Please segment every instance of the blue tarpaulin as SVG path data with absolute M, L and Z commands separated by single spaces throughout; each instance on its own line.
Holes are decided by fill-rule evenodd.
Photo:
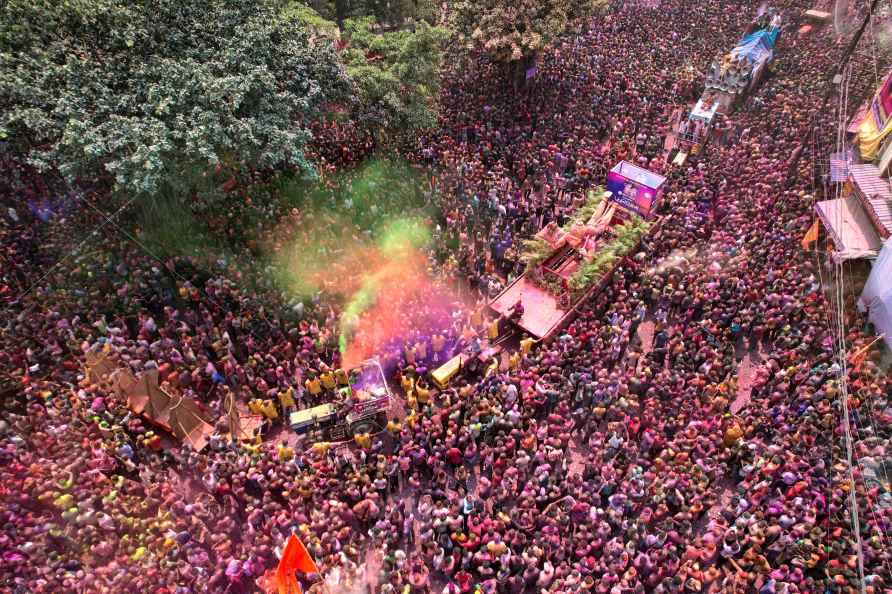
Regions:
M 780 32 L 779 28 L 775 27 L 770 29 L 762 29 L 745 36 L 730 53 L 736 57 L 745 57 L 752 65 L 757 66 L 766 62 L 770 62 L 773 57 L 773 50 L 778 36 Z
M 780 32 L 780 28 L 774 27 L 774 28 L 758 30 L 744 37 L 738 45 L 745 45 L 757 39 L 764 40 L 766 46 L 770 48 L 774 47 Z

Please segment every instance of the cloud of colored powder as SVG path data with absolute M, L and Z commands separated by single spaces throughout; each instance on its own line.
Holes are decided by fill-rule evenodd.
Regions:
M 425 181 L 410 165 L 399 161 L 377 159 L 354 171 L 343 172 L 328 184 L 293 188 L 294 208 L 265 239 L 264 246 L 270 257 L 274 276 L 291 300 L 307 303 L 321 293 L 323 303 L 332 305 L 339 321 L 338 328 L 325 328 L 337 336 L 344 366 L 350 367 L 414 337 L 415 333 L 443 332 L 454 322 L 453 315 L 464 310 L 455 291 L 429 269 L 427 249 L 431 240 L 432 209 L 422 190 Z
M 343 367 L 350 368 L 414 337 L 415 333 L 445 332 L 453 320 L 452 314 L 463 309 L 456 292 L 431 273 L 426 252 L 431 236 L 428 221 L 417 217 L 405 217 L 382 221 L 369 233 L 345 232 L 338 240 L 328 233 L 332 228 L 346 231 L 351 225 L 331 215 L 314 213 L 311 220 L 320 225 L 305 225 L 280 256 L 287 287 L 294 296 L 306 297 L 317 291 L 325 293 L 329 302 L 342 303 L 339 313 L 338 343 Z
M 390 342 L 418 327 L 426 327 L 430 304 L 426 300 L 435 298 L 437 292 L 427 271 L 427 260 L 422 250 L 430 240 L 429 231 L 422 221 L 415 219 L 397 219 L 387 224 L 379 235 L 374 247 L 366 252 L 366 266 L 360 273 L 360 285 L 347 302 L 340 319 L 339 347 L 343 357 L 343 366 L 350 367 L 376 354 Z

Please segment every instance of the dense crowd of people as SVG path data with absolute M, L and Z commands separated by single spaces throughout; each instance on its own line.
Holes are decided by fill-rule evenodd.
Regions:
M 561 223 L 619 159 L 633 160 L 668 177 L 661 223 L 553 342 L 537 345 L 525 340 L 507 362 L 436 389 L 429 371 L 487 329 L 467 298 L 435 329 L 422 325 L 385 356 L 397 403 L 381 433 L 354 443 L 295 443 L 284 424 L 286 412 L 337 398 L 338 310 L 321 292 L 308 301 L 289 300 L 262 274 L 247 282 L 239 258 L 174 257 L 161 260 L 124 238 L 70 248 L 71 201 L 11 208 L 2 214 L 0 366 L 4 406 L 0 423 L 0 586 L 11 593 L 150 592 L 173 594 L 256 591 L 290 533 L 298 534 L 323 572 L 306 578 L 309 592 L 640 593 L 847 593 L 861 591 L 848 490 L 859 507 L 866 592 L 892 592 L 891 506 L 885 467 L 892 416 L 892 384 L 873 354 L 849 370 L 848 393 L 857 465 L 852 486 L 845 461 L 839 375 L 828 303 L 822 290 L 823 262 L 799 246 L 816 196 L 811 152 L 788 159 L 813 133 L 832 134 L 833 114 L 821 110 L 822 85 L 841 50 L 826 31 L 796 36 L 806 3 L 793 0 L 773 6 L 785 19 L 776 62 L 753 101 L 728 117 L 721 138 L 683 168 L 667 164 L 663 144 L 673 110 L 695 98 L 691 76 L 738 39 L 755 13 L 747 3 L 682 0 L 658 6 L 625 4 L 568 34 L 538 60 L 536 76 L 529 84 L 507 92 L 502 70 L 481 56 L 454 56 L 444 71 L 441 127 L 407 156 L 433 180 L 418 211 L 434 207 L 431 269 L 454 280 L 464 279 L 482 301 L 520 271 L 518 243 L 552 220 Z M 85 353 L 102 348 L 134 372 L 157 369 L 161 387 L 196 400 L 210 419 L 221 418 L 228 395 L 245 404 L 258 401 L 270 428 L 261 443 L 228 444 L 225 422 L 203 451 L 167 442 L 113 391 L 85 380 Z M 340 128 L 318 145 L 327 165 L 354 161 L 368 148 L 341 145 L 356 132 Z M 856 348 L 871 342 L 870 327 L 847 311 L 848 344 Z M 290 229 L 320 223 L 295 210 L 283 224 Z M 743 358 L 756 362 L 752 378 L 738 378 Z M 404 315 L 422 317 L 427 303 L 420 298 Z M 855 87 L 867 91 L 871 81 L 856 69 Z M 82 222 L 114 235 L 99 216 Z

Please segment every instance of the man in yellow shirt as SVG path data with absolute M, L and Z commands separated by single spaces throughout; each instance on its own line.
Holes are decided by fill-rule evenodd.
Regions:
M 499 368 L 499 361 L 496 357 L 492 357 L 491 362 L 487 368 L 484 375 L 485 378 L 489 377 L 492 374 L 497 372 Z
M 349 383 L 349 379 L 348 375 L 344 369 L 339 368 L 334 371 L 336 381 L 338 385 L 343 386 L 347 386 Z
M 520 341 L 521 352 L 524 357 L 530 354 L 532 348 L 536 341 L 528 335 Z
M 414 389 L 414 385 L 415 385 L 413 377 L 408 373 L 402 373 L 400 378 L 401 386 L 405 394 L 408 396 L 410 392 Z
M 392 419 L 387 422 L 386 429 L 392 437 L 397 438 L 402 430 L 402 426 L 396 417 Z
M 327 454 L 331 447 L 331 442 L 316 442 L 310 447 L 316 455 L 321 458 Z
M 414 389 L 406 394 L 406 404 L 409 408 L 413 410 L 417 408 L 417 395 Z
M 272 421 L 277 419 L 279 415 L 275 405 L 271 399 L 263 400 L 263 406 L 262 410 L 264 415 L 268 419 Z
M 739 424 L 735 421 L 732 421 L 727 427 L 724 434 L 723 441 L 725 447 L 732 447 L 738 442 L 743 435 L 743 431 Z
M 322 387 L 320 381 L 315 375 L 311 375 L 305 382 L 305 386 L 310 396 L 314 398 L 318 396 L 322 392 Z
M 354 440 L 357 445 L 361 448 L 367 450 L 371 448 L 371 437 L 369 433 L 358 433 L 354 435 Z
M 293 396 L 293 390 L 290 386 L 288 389 L 278 394 L 279 401 L 283 411 L 286 415 L 293 409 L 295 408 L 295 404 Z
M 509 367 L 511 370 L 515 370 L 519 369 L 520 365 L 521 357 L 520 351 L 516 351 L 510 355 L 509 360 Z
M 293 448 L 287 446 L 285 442 L 281 442 L 277 447 L 277 454 L 280 461 L 285 462 L 291 460 L 294 456 L 294 452 Z
M 263 415 L 263 404 L 260 399 L 254 398 L 248 402 L 249 409 L 253 414 L 258 415 Z
M 497 318 L 490 323 L 488 327 L 488 337 L 491 341 L 497 339 L 499 335 L 499 319 Z
M 429 403 L 430 399 L 430 390 L 424 381 L 420 380 L 416 387 L 416 396 L 418 404 L 423 407 Z
M 335 390 L 337 385 L 334 374 L 330 370 L 325 370 L 320 374 L 320 378 L 323 386 L 325 390 Z

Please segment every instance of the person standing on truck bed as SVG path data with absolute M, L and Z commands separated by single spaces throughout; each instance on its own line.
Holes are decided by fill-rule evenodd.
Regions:
M 329 390 L 334 391 L 337 385 L 334 374 L 326 366 L 320 375 L 320 379 L 322 383 L 323 388 L 328 391 Z

